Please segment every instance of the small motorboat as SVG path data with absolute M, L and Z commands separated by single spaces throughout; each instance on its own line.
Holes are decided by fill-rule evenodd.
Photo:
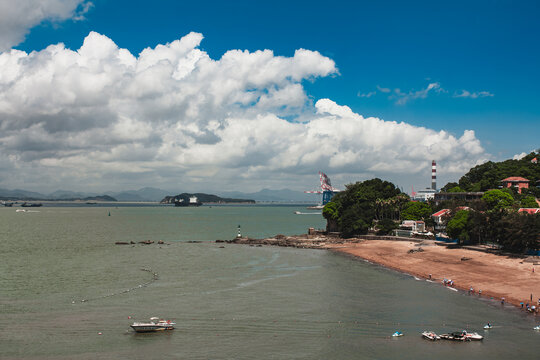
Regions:
M 164 320 L 157 317 L 152 317 L 149 322 L 134 322 L 131 326 L 135 332 L 141 333 L 146 332 L 154 332 L 168 330 L 173 330 L 176 323 L 172 322 L 169 320 Z
M 423 337 L 425 338 L 433 341 L 441 339 L 441 337 L 435 333 L 431 331 L 424 331 L 422 334 Z
M 471 339 L 466 337 L 463 333 L 464 332 L 459 332 L 454 332 L 446 334 L 442 334 L 441 333 L 440 338 L 445 340 L 464 341 L 470 341 Z
M 483 328 L 487 330 L 492 328 L 493 326 L 489 323 L 485 325 L 484 326 Z
M 464 330 L 462 331 L 462 335 L 466 337 L 468 340 L 472 340 L 476 341 L 483 340 L 483 336 L 478 334 L 477 332 L 468 332 Z
M 540 330 L 540 325 L 538 325 L 534 327 L 533 330 Z
M 397 331 L 391 335 L 393 336 L 391 337 L 398 337 L 403 336 L 403 333 L 399 331 Z

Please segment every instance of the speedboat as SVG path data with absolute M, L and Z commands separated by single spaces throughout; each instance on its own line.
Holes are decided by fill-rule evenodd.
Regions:
M 176 323 L 172 322 L 169 320 L 164 320 L 157 317 L 152 317 L 149 322 L 134 322 L 131 326 L 135 332 L 141 333 L 144 332 L 154 332 L 168 330 L 173 330 Z
M 483 336 L 480 335 L 476 332 L 470 332 L 470 333 L 464 330 L 462 332 L 463 336 L 464 336 L 469 340 L 483 340 Z
M 533 328 L 535 330 L 540 330 L 540 325 L 538 325 Z
M 398 331 L 397 331 L 391 335 L 394 337 L 398 337 L 403 336 L 403 333 L 402 333 Z
M 470 341 L 471 339 L 466 337 L 464 333 L 457 331 L 459 332 L 454 332 L 446 334 L 442 334 L 441 333 L 440 338 L 445 340 L 464 341 Z
M 424 331 L 422 334 L 423 337 L 433 341 L 441 339 L 442 338 L 435 333 L 431 331 Z
M 493 326 L 492 325 L 488 323 L 489 324 L 484 325 L 484 327 L 483 328 L 487 330 L 487 329 L 491 329 Z

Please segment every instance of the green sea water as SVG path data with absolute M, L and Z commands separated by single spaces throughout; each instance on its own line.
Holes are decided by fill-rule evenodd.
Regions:
M 310 212 L 301 206 L 205 206 L 197 208 L 151 207 L 43 207 L 30 212 L 16 212 L 16 208 L 0 208 L 0 359 L 428 359 L 537 359 L 540 349 L 540 332 L 531 330 L 539 321 L 512 307 L 501 308 L 497 302 L 457 292 L 347 256 L 321 250 L 235 245 L 215 243 L 215 239 L 232 239 L 241 224 L 242 234 L 251 237 L 305 233 L 308 227 L 324 228 L 325 221 L 318 215 L 295 215 L 294 211 Z M 464 329 L 477 331 L 486 337 L 482 342 L 459 343 L 423 340 L 419 334 L 424 330 L 447 332 Z M 134 321 L 144 321 L 153 315 L 176 321 L 177 329 L 166 333 L 136 334 L 128 326 Z M 136 242 L 164 240 L 164 245 L 114 245 L 117 241 Z M 481 329 L 487 321 L 495 325 L 489 332 Z M 391 333 L 400 330 L 406 336 L 392 339 Z

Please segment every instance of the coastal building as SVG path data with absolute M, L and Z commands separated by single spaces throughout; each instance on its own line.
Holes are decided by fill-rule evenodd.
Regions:
M 468 201 L 480 199 L 484 194 L 484 192 L 456 192 L 452 193 L 442 192 L 441 193 L 437 193 L 434 195 L 434 199 L 435 203 L 438 203 L 442 201 L 453 200 L 466 200 Z
M 520 208 L 518 211 L 518 213 L 525 213 L 533 215 L 534 214 L 540 214 L 540 208 Z
M 437 212 L 431 215 L 431 217 L 434 221 L 434 227 L 436 231 L 444 231 L 446 227 L 446 223 L 448 219 L 451 215 L 451 210 L 449 209 L 442 209 Z M 455 211 L 465 210 L 467 211 L 471 210 L 471 208 L 466 206 L 460 206 L 455 209 Z
M 502 184 L 503 187 L 508 188 L 512 187 L 517 188 L 517 192 L 521 195 L 522 189 L 527 189 L 529 186 L 529 180 L 521 177 L 508 177 L 508 178 L 501 180 Z
M 447 219 L 450 215 L 451 211 L 450 209 L 443 209 L 431 215 L 432 219 L 434 220 L 435 228 L 436 231 L 440 231 L 446 228 L 446 223 Z
M 425 232 L 425 222 L 423 221 L 408 220 L 404 220 L 400 226 L 400 228 L 406 230 L 410 230 L 414 232 Z
M 537 164 L 538 162 L 537 158 L 536 157 L 532 159 L 531 158 L 531 163 Z
M 430 188 L 425 188 L 427 189 L 420 190 L 412 195 L 411 198 L 412 201 L 418 201 L 425 202 L 429 200 L 434 198 L 434 197 L 437 192 L 437 190 Z

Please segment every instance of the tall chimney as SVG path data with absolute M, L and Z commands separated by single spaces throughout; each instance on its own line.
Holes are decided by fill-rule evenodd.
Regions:
M 434 160 L 432 160 L 432 175 L 431 186 L 433 190 L 436 190 L 436 161 Z

